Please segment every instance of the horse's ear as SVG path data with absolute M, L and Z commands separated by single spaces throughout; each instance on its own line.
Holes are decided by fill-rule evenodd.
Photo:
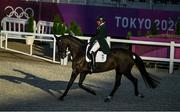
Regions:
M 58 36 L 54 34 L 54 36 L 56 39 L 59 38 Z
M 54 36 L 58 42 L 60 40 L 60 36 L 59 38 L 58 36 L 54 34 Z

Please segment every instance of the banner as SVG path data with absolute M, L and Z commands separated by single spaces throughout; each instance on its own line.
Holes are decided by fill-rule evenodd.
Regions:
M 34 12 L 34 16 L 37 22 L 38 20 L 53 21 L 54 15 L 60 15 L 60 16 L 67 25 L 69 25 L 71 21 L 75 21 L 80 25 L 81 29 L 84 34 L 92 35 L 95 34 L 96 26 L 96 18 L 99 16 L 103 16 L 106 20 L 108 35 L 111 36 L 122 37 L 126 37 L 127 33 L 131 32 L 134 36 L 138 34 L 145 34 L 149 31 L 151 27 L 154 22 L 157 24 L 158 30 L 161 33 L 174 33 L 175 31 L 175 27 L 177 19 L 180 18 L 180 12 L 172 11 L 151 10 L 126 8 L 105 7 L 99 6 L 76 5 L 74 4 L 62 4 L 39 2 L 28 2 L 16 0 L 6 0 L 2 1 L 2 0 L 0 2 L 0 13 L 1 13 L 0 17 L 1 21 L 3 17 L 8 15 L 6 13 L 10 14 L 11 9 L 5 10 L 7 6 L 12 6 L 13 10 L 20 14 L 24 11 L 28 13 L 27 9 L 32 8 Z M 20 7 L 22 8 L 22 10 L 18 9 L 16 9 Z
M 137 35 L 137 33 L 145 34 L 148 30 L 149 31 L 153 23 L 156 23 L 158 29 L 160 33 L 174 33 L 175 31 L 175 27 L 177 19 L 180 18 L 180 12 L 170 11 L 147 10 L 143 9 L 137 9 L 123 8 L 103 7 L 91 6 L 79 5 L 75 5 L 59 4 L 58 6 L 64 20 L 69 24 L 71 20 L 74 20 L 78 22 L 81 26 L 84 32 L 91 34 L 95 32 L 96 23 L 95 21 L 97 16 L 103 16 L 105 17 L 108 31 L 108 34 L 112 36 L 126 36 L 128 32 L 132 32 L 133 35 Z

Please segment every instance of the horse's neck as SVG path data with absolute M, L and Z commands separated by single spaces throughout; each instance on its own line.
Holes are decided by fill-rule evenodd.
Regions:
M 73 59 L 77 59 L 81 57 L 85 56 L 85 50 L 84 52 L 83 48 L 81 44 L 74 43 L 72 42 L 69 47 L 69 51 L 70 51 Z

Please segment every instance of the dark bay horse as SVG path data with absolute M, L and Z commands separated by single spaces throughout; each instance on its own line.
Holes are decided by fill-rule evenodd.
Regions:
M 147 86 L 151 88 L 155 88 L 158 86 L 159 82 L 158 80 L 153 78 L 146 70 L 143 61 L 139 56 L 132 52 L 125 49 L 120 48 L 116 49 L 111 49 L 110 54 L 108 54 L 108 57 L 105 63 L 96 63 L 96 68 L 93 73 L 96 73 L 103 72 L 115 69 L 116 74 L 114 87 L 110 94 L 105 98 L 104 102 L 109 102 L 120 85 L 121 83 L 121 78 L 123 74 L 125 76 L 133 83 L 135 92 L 135 96 L 138 96 L 142 98 L 144 97 L 143 95 L 139 93 L 138 88 L 138 81 L 131 73 L 131 72 L 133 65 L 136 65 L 141 74 L 143 79 Z M 57 41 L 58 50 L 59 56 L 64 59 L 67 55 L 67 47 L 70 52 L 72 57 L 72 73 L 66 89 L 62 95 L 59 99 L 62 100 L 64 99 L 77 76 L 80 74 L 79 85 L 79 87 L 90 93 L 94 95 L 96 95 L 95 91 L 87 86 L 83 85 L 83 81 L 85 80 L 86 76 L 86 75 L 90 73 L 89 67 L 89 63 L 86 62 L 85 57 L 85 49 L 87 44 L 83 41 L 75 37 L 68 35 L 67 35 L 59 37 L 55 36 Z

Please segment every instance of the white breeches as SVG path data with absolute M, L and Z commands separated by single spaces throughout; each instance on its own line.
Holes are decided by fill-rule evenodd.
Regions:
M 90 51 L 90 55 L 92 52 L 96 52 L 100 47 L 99 43 L 98 42 L 97 40 L 91 49 Z

